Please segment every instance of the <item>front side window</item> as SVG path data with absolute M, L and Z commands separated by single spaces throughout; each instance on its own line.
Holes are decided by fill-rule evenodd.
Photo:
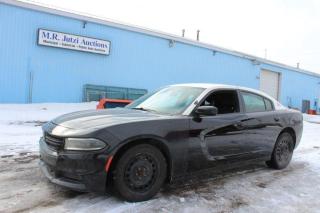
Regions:
M 246 112 L 259 112 L 266 111 L 266 109 L 265 98 L 264 98 L 261 96 L 251 93 L 242 91 L 241 93 L 244 103 Z M 270 107 L 269 105 L 268 109 Z M 272 105 L 271 106 L 272 108 Z
M 237 92 L 234 90 L 222 90 L 220 91 L 216 91 L 209 95 L 200 105 L 201 106 L 215 106 L 218 110 L 218 114 L 224 114 L 235 113 L 240 111 Z
M 163 114 L 180 114 L 200 95 L 204 90 L 204 88 L 193 87 L 183 86 L 173 86 L 171 87 L 167 87 L 156 92 L 139 100 L 139 99 L 126 107 L 128 108 L 139 109 L 148 111 L 152 111 L 157 112 Z

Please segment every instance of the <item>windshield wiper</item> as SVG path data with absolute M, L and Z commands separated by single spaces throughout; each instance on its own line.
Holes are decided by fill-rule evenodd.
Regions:
M 136 107 L 132 108 L 132 109 L 144 111 L 151 112 L 158 112 L 156 111 L 151 109 L 140 107 Z

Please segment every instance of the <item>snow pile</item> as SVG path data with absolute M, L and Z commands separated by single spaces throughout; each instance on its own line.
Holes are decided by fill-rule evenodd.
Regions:
M 23 152 L 29 152 L 38 151 L 38 140 L 42 134 L 41 125 L 46 122 L 60 115 L 71 112 L 96 108 L 97 102 L 91 102 L 87 103 L 76 103 L 68 104 L 54 103 L 32 104 L 0 104 L 0 155 L 12 155 Z
M 0 123 L 7 122 L 14 122 L 18 121 L 20 122 L 41 121 L 47 121 L 53 119 L 53 118 L 66 113 L 90 109 L 95 109 L 98 102 L 87 102 L 85 103 L 52 103 L 30 104 L 0 104 Z
M 320 124 L 320 115 L 313 115 L 307 114 L 303 114 L 303 118 L 304 120 L 312 123 L 316 123 Z

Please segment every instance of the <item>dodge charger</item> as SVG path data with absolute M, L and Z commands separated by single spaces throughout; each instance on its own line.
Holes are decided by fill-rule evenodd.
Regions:
M 47 178 L 54 183 L 78 191 L 102 193 L 111 192 L 128 201 L 134 202 L 147 200 L 153 197 L 165 183 L 171 183 L 177 180 L 182 180 L 190 174 L 198 174 L 204 171 L 225 169 L 232 166 L 236 167 L 249 161 L 266 162 L 267 166 L 276 169 L 286 168 L 291 160 L 294 149 L 298 146 L 302 133 L 303 126 L 302 115 L 299 111 L 286 108 L 273 98 L 262 92 L 247 88 L 234 86 L 213 84 L 178 84 L 164 87 L 140 98 L 123 108 L 80 111 L 60 116 L 47 123 L 43 127 L 43 135 L 40 139 L 40 168 Z

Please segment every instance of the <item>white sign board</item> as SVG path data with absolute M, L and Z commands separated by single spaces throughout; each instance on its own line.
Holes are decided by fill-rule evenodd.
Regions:
M 69 49 L 74 50 L 94 53 L 106 55 L 109 55 L 110 51 L 110 41 L 81 36 L 63 33 L 59 32 L 51 31 L 43 29 L 39 29 L 38 32 L 38 44 L 41 45 L 53 47 Z

